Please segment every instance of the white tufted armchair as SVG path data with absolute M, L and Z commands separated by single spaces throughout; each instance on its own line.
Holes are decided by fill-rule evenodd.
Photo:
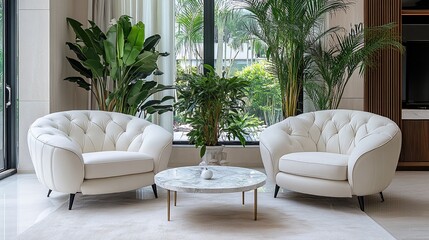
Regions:
M 78 110 L 74 111 L 58 112 L 37 119 L 31 126 L 28 133 L 28 144 L 37 177 L 42 184 L 49 188 L 48 198 L 52 190 L 70 194 L 69 211 L 72 207 L 75 193 L 90 194 L 101 194 L 128 191 L 151 185 L 156 198 L 158 196 L 154 182 L 154 174 L 167 168 L 172 148 L 172 134 L 162 128 L 143 119 L 119 113 L 111 112 Z
M 397 125 L 389 119 L 378 115 L 366 112 L 349 110 L 327 110 L 302 114 L 298 116 L 288 118 L 283 121 L 273 125 L 264 130 L 260 137 L 260 149 L 263 162 L 267 175 L 276 182 L 274 197 L 276 197 L 280 187 L 303 193 L 323 196 L 338 197 L 347 197 L 358 196 L 360 208 L 364 212 L 364 195 L 379 193 L 384 202 L 382 191 L 388 187 L 394 175 L 398 162 L 401 146 L 401 132 Z

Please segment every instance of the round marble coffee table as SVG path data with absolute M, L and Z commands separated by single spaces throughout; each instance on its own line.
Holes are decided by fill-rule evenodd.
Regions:
M 167 190 L 167 213 L 168 221 L 170 221 L 170 195 L 172 190 L 174 193 L 174 205 L 176 205 L 177 197 L 177 192 L 200 193 L 223 193 L 242 192 L 242 203 L 244 206 L 244 192 L 254 190 L 254 220 L 257 220 L 257 189 L 265 184 L 266 180 L 266 175 L 258 171 L 246 168 L 223 166 L 208 166 L 207 168 L 213 171 L 213 178 L 206 180 L 200 177 L 202 169 L 202 166 L 191 166 L 189 167 L 183 167 L 168 169 L 161 172 L 155 175 L 155 184 Z

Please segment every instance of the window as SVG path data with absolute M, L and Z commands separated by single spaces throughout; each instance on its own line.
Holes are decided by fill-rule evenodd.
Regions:
M 169 51 L 170 47 L 176 52 L 169 57 L 159 60 L 158 65 L 164 73 L 158 81 L 165 84 L 171 84 L 170 80 L 174 79 L 175 73 L 180 79 L 180 74 L 201 71 L 204 63 L 209 63 L 214 66 L 218 74 L 229 77 L 236 76 L 249 79 L 252 83 L 247 102 L 246 111 L 256 116 L 260 121 L 260 126 L 251 130 L 247 138 L 248 142 L 259 142 L 259 134 L 265 127 L 282 120 L 280 90 L 277 81 L 267 70 L 268 65 L 265 54 L 267 49 L 263 42 L 249 32 L 247 27 L 257 24 L 250 18 L 246 17 L 249 13 L 239 8 L 236 0 L 216 0 L 212 1 L 198 0 L 186 0 L 164 1 L 123 0 L 114 2 L 114 17 L 118 18 L 122 14 L 130 15 L 135 21 L 142 21 L 146 27 L 146 37 L 156 33 L 161 35 L 161 42 L 158 46 L 160 51 Z M 188 125 L 184 123 L 183 118 L 180 113 L 175 112 L 174 114 L 164 114 L 154 121 L 167 129 L 173 128 L 174 134 L 175 143 L 183 142 L 187 143 L 187 133 L 190 129 Z M 174 37 L 174 42 L 163 45 L 163 41 Z M 168 16 L 174 4 L 174 20 Z M 204 20 L 212 16 L 215 24 Z M 171 72 L 171 68 L 176 70 Z
M 257 24 L 250 18 L 246 16 L 250 14 L 237 6 L 234 0 L 215 0 L 213 5 L 214 11 L 214 25 L 204 21 L 204 0 L 176 0 L 175 23 L 177 75 L 194 72 L 200 72 L 204 61 L 204 57 L 211 54 L 204 53 L 204 49 L 209 49 L 204 44 L 211 41 L 204 41 L 204 28 L 214 28 L 214 43 L 209 50 L 214 54 L 212 61 L 218 75 L 222 75 L 227 77 L 236 76 L 249 79 L 251 83 L 251 90 L 248 95 L 246 110 L 249 114 L 257 116 L 260 121 L 260 126 L 251 130 L 247 138 L 249 142 L 259 141 L 259 133 L 267 126 L 282 120 L 280 89 L 276 80 L 267 70 L 268 65 L 265 54 L 267 49 L 263 42 L 249 32 L 248 27 Z M 174 141 L 188 141 L 186 134 L 191 128 L 185 123 L 181 114 L 176 112 L 174 116 Z

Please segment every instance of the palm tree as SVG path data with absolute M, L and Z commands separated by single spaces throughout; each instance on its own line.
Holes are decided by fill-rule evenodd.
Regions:
M 177 0 L 176 5 L 177 6 L 176 13 L 176 22 L 177 26 L 176 35 L 176 50 L 183 50 L 184 54 L 184 61 L 185 63 L 189 62 L 189 67 L 188 69 L 189 73 L 192 66 L 192 61 L 194 54 L 196 57 L 194 58 L 198 59 L 199 55 L 198 48 L 198 44 L 203 42 L 203 37 L 203 0 Z
M 397 35 L 393 34 L 394 24 L 387 24 L 382 26 L 369 28 L 364 29 L 362 24 L 358 24 L 347 34 L 331 33 L 329 40 L 324 43 L 320 41 L 310 47 L 309 52 L 312 65 L 310 70 L 312 77 L 305 84 L 305 89 L 308 96 L 312 101 L 316 109 L 321 110 L 338 108 L 346 85 L 355 71 L 359 69 L 359 74 L 363 74 L 365 68 L 373 66 L 373 57 L 376 52 L 382 49 L 391 48 L 402 50 L 402 45 Z
M 218 41 L 217 49 L 217 54 L 215 66 L 216 72 L 218 75 L 222 76 L 223 68 L 224 56 L 225 29 L 228 23 L 234 16 L 236 10 L 233 6 L 232 1 L 228 0 L 215 0 L 215 22 L 217 33 L 217 43 Z
M 330 28 L 326 30 L 322 28 L 326 15 L 341 10 L 346 10 L 350 3 L 345 0 L 264 0 L 236 0 L 242 3 L 243 7 L 250 12 L 249 17 L 256 19 L 259 25 L 251 29 L 254 35 L 266 43 L 268 47 L 267 56 L 272 65 L 271 71 L 279 80 L 282 99 L 282 109 L 284 117 L 292 116 L 297 114 L 297 109 L 298 99 L 301 92 L 306 72 L 310 63 L 305 54 L 309 46 L 337 28 Z
M 226 23 L 225 28 L 224 41 L 226 50 L 226 46 L 231 49 L 229 59 L 229 61 L 225 61 L 225 65 L 224 68 L 227 75 L 229 76 L 233 73 L 232 68 L 235 60 L 239 52 L 243 50 L 244 47 L 250 47 L 252 52 L 251 57 L 252 59 L 251 64 L 253 61 L 254 51 L 259 56 L 263 55 L 261 53 L 266 51 L 266 45 L 254 36 L 252 34 L 249 30 L 248 26 L 256 24 L 255 20 L 250 18 L 246 18 L 247 13 L 242 9 L 238 9 L 231 17 L 231 19 Z M 227 60 L 226 52 L 225 54 L 224 59 Z

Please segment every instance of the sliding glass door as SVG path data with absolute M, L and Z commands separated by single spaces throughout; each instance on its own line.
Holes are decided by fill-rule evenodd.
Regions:
M 4 70 L 4 14 L 4 6 L 3 1 L 0 1 L 0 172 L 4 170 L 6 166 L 5 143 L 5 136 L 4 131 L 5 127 L 4 122 L 5 124 L 5 91 Z
M 0 179 L 16 171 L 16 167 L 17 145 L 17 110 L 16 101 L 17 97 L 16 93 L 17 85 L 17 43 L 16 45 L 17 35 L 16 27 L 17 19 L 17 1 L 13 0 L 0 0 L 0 175 Z M 4 174 L 1 173 L 10 169 L 13 171 L 8 171 Z

